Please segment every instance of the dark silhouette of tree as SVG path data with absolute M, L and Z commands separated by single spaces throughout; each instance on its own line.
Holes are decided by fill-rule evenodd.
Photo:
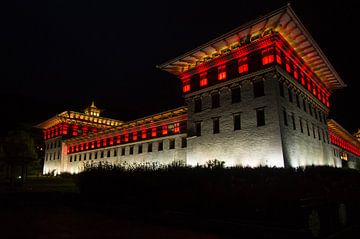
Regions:
M 37 160 L 37 154 L 35 148 L 34 141 L 30 134 L 25 131 L 21 130 L 17 130 L 13 131 L 10 131 L 7 136 L 3 138 L 0 147 L 0 162 L 6 169 L 6 177 L 12 185 L 14 182 L 16 172 L 20 172 L 21 178 L 21 182 L 24 183 L 27 176 L 28 165 L 36 160 Z

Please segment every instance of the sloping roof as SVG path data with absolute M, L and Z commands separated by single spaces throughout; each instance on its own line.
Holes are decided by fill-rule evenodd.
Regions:
M 159 68 L 175 75 L 179 75 L 184 72 L 202 63 L 206 59 L 212 58 L 214 53 L 220 54 L 227 51 L 237 44 L 243 37 L 261 34 L 270 29 L 280 34 L 290 45 L 297 53 L 324 84 L 331 90 L 342 88 L 346 86 L 325 55 L 288 4 L 288 5 L 281 8 L 267 15 L 245 24 L 197 48 L 158 66 Z
M 327 125 L 329 130 L 345 140 L 351 143 L 355 146 L 359 148 L 360 148 L 360 143 L 357 139 L 356 137 L 355 137 L 351 134 L 333 119 L 331 119 L 327 121 Z

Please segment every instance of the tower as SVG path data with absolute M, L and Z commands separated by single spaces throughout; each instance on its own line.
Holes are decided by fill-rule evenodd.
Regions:
M 159 68 L 175 75 L 182 81 L 183 93 L 189 108 L 187 162 L 192 165 L 201 164 L 214 159 L 224 161 L 227 166 L 237 165 L 248 166 L 287 166 L 294 167 L 310 165 L 338 165 L 330 156 L 330 142 L 326 122 L 329 109 L 329 97 L 332 91 L 345 86 L 340 78 L 322 51 L 302 24 L 289 5 L 259 18 L 159 66 Z

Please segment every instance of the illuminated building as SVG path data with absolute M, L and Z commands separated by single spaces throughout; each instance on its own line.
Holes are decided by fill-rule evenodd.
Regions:
M 333 91 L 346 86 L 321 50 L 290 7 L 286 6 L 265 16 L 261 17 L 159 66 L 163 70 L 175 75 L 182 81 L 182 87 L 187 106 L 129 122 L 114 121 L 113 125 L 98 124 L 98 131 L 90 134 L 76 133 L 64 140 L 61 135 L 61 159 L 57 164 L 57 172 L 78 172 L 82 167 L 84 161 L 94 160 L 107 162 L 114 164 L 123 162 L 132 163 L 157 163 L 165 164 L 177 161 L 182 161 L 190 165 L 204 164 L 210 160 L 224 161 L 226 166 L 261 166 L 294 167 L 313 165 L 327 165 L 341 167 L 346 157 L 333 157 L 334 150 L 351 154 L 354 162 L 360 158 L 359 145 L 353 136 L 332 121 L 327 120 L 330 105 L 329 97 Z M 65 112 L 39 125 L 44 131 L 47 144 L 52 141 L 47 137 L 58 124 L 56 120 Z M 55 169 L 46 159 L 44 169 L 45 173 Z M 110 120 L 99 118 L 99 111 L 94 118 L 101 122 Z M 89 111 L 85 114 L 72 112 L 76 115 L 89 116 Z M 83 125 L 77 121 L 73 125 Z

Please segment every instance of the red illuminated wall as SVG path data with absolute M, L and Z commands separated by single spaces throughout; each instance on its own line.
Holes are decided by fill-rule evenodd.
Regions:
M 357 147 L 344 139 L 337 135 L 332 132 L 330 132 L 330 135 L 331 143 L 340 147 L 341 148 L 346 150 L 358 156 L 360 156 L 360 148 Z

